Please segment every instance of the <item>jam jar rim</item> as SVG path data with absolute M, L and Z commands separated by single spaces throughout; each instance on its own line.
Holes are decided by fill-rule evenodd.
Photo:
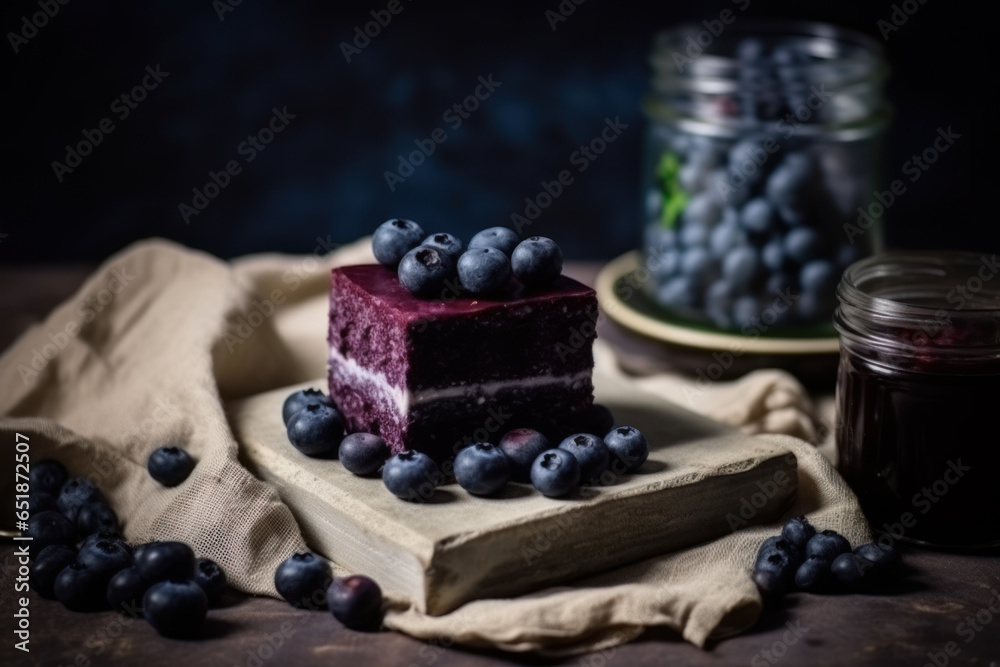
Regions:
M 834 314 L 834 325 L 841 336 L 842 344 L 864 345 L 885 353 L 907 355 L 927 344 L 936 328 L 956 319 L 992 321 L 996 330 L 1000 332 L 1000 303 L 996 306 L 974 304 L 966 307 L 948 307 L 941 305 L 924 305 L 873 294 L 863 288 L 867 280 L 892 276 L 902 286 L 907 276 L 923 275 L 944 278 L 947 266 L 973 268 L 982 265 L 987 254 L 961 251 L 895 251 L 875 255 L 856 262 L 847 268 L 837 288 L 837 296 L 840 303 Z M 940 339 L 934 340 L 936 353 L 946 361 L 966 364 L 990 361 L 989 367 L 1000 361 L 1000 336 L 978 341 L 963 340 L 953 343 Z M 908 339 L 899 334 L 903 328 L 911 328 L 918 334 Z M 924 340 L 918 337 L 924 331 Z

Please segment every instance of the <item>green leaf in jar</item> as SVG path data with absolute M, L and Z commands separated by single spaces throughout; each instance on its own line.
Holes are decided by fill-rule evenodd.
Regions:
M 663 195 L 663 202 L 660 214 L 660 224 L 668 229 L 674 227 L 680 214 L 686 207 L 690 196 L 684 191 L 679 182 L 680 160 L 675 153 L 668 151 L 662 154 L 656 169 L 656 176 Z

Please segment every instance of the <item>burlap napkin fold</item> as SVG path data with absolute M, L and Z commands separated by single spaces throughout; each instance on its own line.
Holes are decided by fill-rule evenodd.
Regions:
M 179 539 L 222 564 L 234 586 L 249 593 L 275 595 L 273 573 L 283 558 L 305 546 L 293 516 L 272 488 L 253 477 L 238 461 L 238 446 L 224 414 L 223 402 L 325 375 L 328 270 L 333 266 L 372 261 L 365 240 L 324 255 L 330 244 L 320 242 L 314 255 L 302 257 L 258 256 L 227 262 L 163 241 L 138 243 L 105 262 L 75 294 L 0 356 L 0 437 L 12 444 L 15 432 L 29 436 L 33 461 L 56 455 L 76 474 L 92 477 L 119 513 L 128 540 Z M 518 651 L 581 652 L 625 642 L 652 625 L 668 625 L 694 644 L 747 629 L 760 613 L 760 601 L 748 575 L 755 547 L 774 527 L 741 530 L 707 545 L 656 558 L 517 599 L 474 601 L 443 617 L 430 617 L 413 610 L 406 600 L 391 600 L 385 624 L 410 635 Z M 814 416 L 805 391 L 786 373 L 764 371 L 738 381 L 700 388 L 699 402 L 685 406 L 746 430 L 808 435 Z M 855 499 L 828 462 L 811 446 L 790 436 L 760 436 L 792 450 L 798 459 L 800 491 L 794 513 L 806 513 L 822 526 L 839 530 L 854 542 L 870 537 Z M 173 489 L 160 486 L 144 470 L 149 452 L 168 443 L 186 447 L 199 462 L 189 481 Z M 635 380 L 636 391 L 651 391 L 665 400 L 676 399 L 684 380 L 665 376 Z

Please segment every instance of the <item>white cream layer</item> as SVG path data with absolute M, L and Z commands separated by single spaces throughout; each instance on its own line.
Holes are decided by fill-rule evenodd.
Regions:
M 593 372 L 589 370 L 566 376 L 543 375 L 534 377 L 455 386 L 414 391 L 395 386 L 381 373 L 361 366 L 353 359 L 346 358 L 335 349 L 330 349 L 329 363 L 338 367 L 338 375 L 346 376 L 349 381 L 372 386 L 396 406 L 401 415 L 407 414 L 411 408 L 419 404 L 438 400 L 472 395 L 479 396 L 481 403 L 485 395 L 492 395 L 509 388 L 535 388 L 548 385 L 571 385 L 591 378 Z

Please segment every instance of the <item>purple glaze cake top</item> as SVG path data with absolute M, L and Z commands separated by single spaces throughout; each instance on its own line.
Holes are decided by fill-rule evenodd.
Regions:
M 593 298 L 594 290 L 562 274 L 551 286 L 537 290 L 527 290 L 513 279 L 505 292 L 487 298 L 462 294 L 456 280 L 443 291 L 441 298 L 429 299 L 417 297 L 400 284 L 396 271 L 381 265 L 370 264 L 342 267 L 333 270 L 394 311 L 419 318 L 447 315 L 475 315 L 490 310 L 510 306 L 541 305 L 555 300 L 576 297 Z

